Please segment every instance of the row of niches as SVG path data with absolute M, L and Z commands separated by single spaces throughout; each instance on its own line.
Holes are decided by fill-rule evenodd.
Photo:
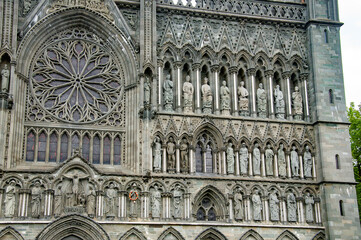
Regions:
M 218 146 L 212 134 L 206 132 L 197 136 L 196 141 L 189 141 L 187 137 L 176 139 L 171 135 L 168 139 L 162 141 L 160 136 L 156 135 L 152 144 L 153 168 L 153 172 L 158 173 L 168 173 L 172 174 L 177 173 L 190 174 L 213 174 L 250 177 L 257 176 L 272 178 L 283 178 L 306 179 L 311 180 L 316 178 L 315 157 L 310 144 L 306 142 L 302 146 L 295 142 L 288 144 L 282 140 L 276 144 L 272 140 L 264 141 L 255 140 L 251 143 L 244 141 L 237 142 L 231 139 L 222 146 Z
M 31 218 L 35 219 L 48 218 L 56 218 L 68 214 L 80 214 L 100 220 L 124 220 L 129 219 L 142 221 L 146 220 L 155 221 L 172 220 L 176 221 L 231 222 L 245 222 L 277 224 L 322 224 L 320 198 L 316 190 L 311 187 L 292 187 L 284 185 L 230 184 L 221 191 L 215 186 L 208 185 L 199 189 L 193 189 L 181 182 L 165 183 L 158 181 L 153 181 L 146 184 L 134 179 L 123 184 L 116 180 L 109 179 L 101 183 L 92 178 L 84 171 L 79 168 L 72 168 L 61 176 L 55 179 L 51 183 L 44 179 L 35 177 L 26 184 L 15 176 L 4 179 L 0 196 L 2 209 L 0 217 L 18 219 Z
M 70 130 L 47 128 L 36 128 L 30 127 L 26 129 L 26 138 L 24 144 L 24 158 L 26 162 L 49 163 L 62 163 L 75 153 L 79 153 L 84 159 L 93 164 L 97 164 L 118 166 L 122 164 L 124 159 L 124 133 L 107 132 L 97 131 L 74 130 Z
M 274 64 L 274 70 L 265 70 L 263 59 L 258 59 L 258 67 L 253 69 L 248 69 L 244 67 L 247 64 L 240 62 L 238 67 L 230 67 L 226 65 L 210 66 L 205 64 L 196 68 L 187 63 L 174 68 L 168 60 L 160 70 L 163 74 L 159 76 L 157 86 L 159 94 L 151 97 L 152 85 L 155 89 L 155 83 L 152 84 L 149 76 L 146 76 L 144 84 L 144 105 L 156 102 L 160 112 L 172 113 L 173 112 L 189 114 L 212 114 L 224 116 L 235 116 L 268 118 L 282 120 L 308 121 L 310 116 L 309 108 L 308 77 L 308 73 L 303 73 L 299 70 L 298 63 L 294 62 L 294 66 L 291 71 L 285 72 L 281 66 L 282 65 L 278 60 Z

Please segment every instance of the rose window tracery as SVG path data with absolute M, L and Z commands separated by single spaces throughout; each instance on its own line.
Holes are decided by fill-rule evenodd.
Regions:
M 31 75 L 31 81 L 33 95 L 42 108 L 56 118 L 63 121 L 75 123 L 83 123 L 95 121 L 109 114 L 118 104 L 122 95 L 122 83 L 120 67 L 115 58 L 105 46 L 96 37 L 95 41 L 85 33 L 80 35 L 78 31 L 74 31 L 69 38 L 57 38 L 39 52 L 35 61 Z

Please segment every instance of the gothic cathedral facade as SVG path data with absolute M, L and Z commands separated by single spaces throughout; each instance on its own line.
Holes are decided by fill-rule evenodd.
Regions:
M 360 239 L 360 228 L 348 132 L 340 46 L 340 26 L 337 0 L 0 0 L 0 204 L 0 240 L 284 240 Z

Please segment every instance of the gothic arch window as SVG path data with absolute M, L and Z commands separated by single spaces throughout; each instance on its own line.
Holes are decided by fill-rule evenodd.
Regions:
M 222 233 L 215 229 L 211 228 L 204 231 L 200 234 L 197 236 L 196 240 L 227 240 L 227 239 Z
M 93 139 L 93 146 L 92 163 L 95 164 L 100 164 L 100 154 L 101 150 L 100 147 L 101 149 L 100 139 L 99 135 L 95 135 Z
M 82 143 L 82 154 L 83 158 L 87 160 L 88 162 L 90 159 L 90 138 L 88 134 L 87 133 L 83 136 Z
M 21 235 L 17 230 L 10 226 L 6 227 L 0 231 L 0 239 L 9 240 L 24 240 L 24 239 Z
M 110 164 L 111 158 L 111 140 L 109 136 L 107 135 L 103 140 L 103 164 Z
M 113 161 L 114 165 L 120 165 L 121 163 L 121 141 L 119 136 L 117 136 L 116 138 L 115 136 L 114 143 L 114 152 Z
M 60 162 L 61 162 L 65 161 L 68 157 L 68 143 L 69 139 L 67 133 L 63 133 L 62 137 L 61 138 L 60 155 Z
M 38 148 L 37 161 L 40 162 L 45 162 L 46 155 L 47 141 L 47 134 L 46 136 L 45 132 L 41 132 L 39 136 L 38 143 Z
M 71 142 L 72 152 L 74 152 L 74 150 L 78 150 L 79 149 L 80 141 L 78 133 L 74 133 L 76 134 L 73 134 Z
M 275 240 L 298 240 L 298 239 L 293 233 L 288 230 L 286 230 Z
M 196 166 L 196 172 L 203 172 L 203 164 L 202 149 L 200 145 L 201 144 L 197 144 L 195 150 Z
M 54 132 L 50 135 L 49 152 L 49 162 L 55 162 L 57 161 L 58 145 L 58 136 L 56 132 Z
M 170 227 L 164 231 L 160 236 L 158 239 L 159 240 L 185 240 L 183 236 L 175 229 L 172 227 Z
M 195 198 L 194 207 L 194 213 L 193 211 L 195 218 L 199 221 L 216 221 L 224 219 L 225 209 L 225 208 L 224 204 L 225 200 L 222 194 L 215 188 L 211 186 L 209 186 L 204 188 L 199 192 Z
M 244 234 L 243 235 L 240 239 L 241 240 L 263 240 L 263 239 L 260 234 L 259 234 L 255 231 L 251 229 L 251 230 L 248 231 Z
M 210 132 L 206 131 L 205 131 L 197 138 L 196 151 L 196 172 L 210 173 L 214 173 L 216 161 L 215 146 L 215 140 Z
M 35 135 L 34 131 L 30 131 L 27 136 L 26 154 L 26 161 L 33 162 L 35 157 Z

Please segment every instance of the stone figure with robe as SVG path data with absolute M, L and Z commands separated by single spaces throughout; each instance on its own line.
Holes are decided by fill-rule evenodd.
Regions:
M 280 90 L 280 86 L 278 85 L 277 84 L 274 90 L 275 106 L 276 119 L 284 119 L 285 117 L 285 103 L 282 91 Z
M 238 188 L 237 187 L 236 192 L 234 195 L 234 216 L 236 220 L 242 220 L 243 218 L 243 197 L 240 189 Z
M 149 77 L 146 77 L 146 81 L 144 83 L 144 103 L 145 105 L 149 105 L 151 100 L 150 98 L 151 94 L 151 86 L 150 82 Z
M 201 87 L 203 106 L 203 113 L 206 114 L 211 114 L 212 112 L 213 97 L 211 88 L 209 84 L 208 83 L 208 78 L 204 78 L 202 87 Z
M 154 218 L 158 218 L 160 217 L 161 207 L 161 192 L 159 190 L 157 185 L 155 185 L 154 188 L 154 190 L 151 195 L 151 205 L 152 217 Z
M 227 165 L 227 170 L 228 174 L 234 174 L 234 170 L 235 156 L 233 147 L 232 143 L 228 143 L 227 150 L 226 148 Z
M 297 220 L 297 204 L 295 196 L 292 192 L 287 195 L 287 209 L 288 221 L 291 222 L 296 222 Z
M 266 118 L 267 116 L 267 96 L 266 92 L 263 88 L 263 84 L 261 83 L 260 82 L 259 87 L 257 90 L 257 104 L 258 116 L 262 118 Z
M 298 85 L 297 87 L 296 85 L 294 91 L 292 94 L 292 102 L 294 118 L 296 120 L 302 120 L 303 112 L 303 102 L 302 95 L 299 91 Z
M 239 154 L 240 167 L 240 171 L 242 175 L 247 175 L 248 173 L 248 163 L 249 153 L 245 143 L 243 142 L 241 147 L 240 150 Z
M 117 189 L 116 189 L 114 184 L 112 183 L 110 183 L 109 187 L 106 191 L 105 196 L 105 202 L 106 204 L 105 209 L 106 217 L 114 217 L 117 215 L 117 211 L 118 201 L 117 202 L 118 194 Z
M 5 197 L 4 201 L 5 205 L 4 216 L 8 218 L 13 217 L 14 217 L 15 213 L 16 201 L 16 184 L 14 180 L 13 179 L 5 189 Z
M 313 210 L 314 200 L 312 196 L 311 196 L 309 192 L 307 192 L 305 198 L 305 210 L 306 222 L 312 222 L 314 221 L 314 217 Z
M 248 98 L 249 94 L 248 90 L 244 87 L 245 83 L 244 81 L 241 81 L 239 86 L 237 90 L 239 99 L 239 107 L 240 115 L 243 116 L 248 116 L 249 112 L 249 100 Z
M 160 172 L 162 168 L 162 146 L 160 140 L 160 138 L 156 136 L 153 142 L 153 168 L 154 172 Z
M 185 113 L 189 113 L 193 112 L 193 100 L 194 88 L 190 80 L 191 80 L 190 76 L 188 74 L 185 79 L 185 81 L 183 85 L 183 89 L 184 105 L 184 111 Z
M 87 196 L 86 207 L 87 213 L 89 217 L 94 217 L 95 215 L 95 210 L 96 198 L 96 194 L 92 186 L 91 188 L 90 186 L 89 191 Z
M 280 219 L 279 202 L 280 202 L 277 195 L 275 190 L 272 190 L 272 191 L 269 196 L 270 213 L 270 217 L 271 221 L 279 221 Z
M 312 160 L 312 156 L 310 151 L 309 146 L 306 145 L 305 150 L 303 157 L 304 165 L 304 177 L 308 178 L 312 178 L 312 164 L 313 166 Z
M 281 143 L 279 148 L 278 151 L 277 155 L 278 159 L 278 171 L 279 177 L 284 178 L 287 176 L 287 167 L 285 154 L 284 149 L 284 145 Z
M 291 163 L 292 176 L 298 177 L 299 175 L 299 159 L 298 154 L 296 150 L 296 147 L 294 146 L 292 146 L 292 150 L 290 155 Z
M 54 214 L 56 218 L 62 214 L 63 202 L 63 198 L 62 185 L 58 185 L 55 191 L 54 198 Z
M 187 139 L 183 138 L 180 145 L 180 159 L 181 171 L 184 172 L 188 172 L 189 152 L 189 148 L 187 143 Z
M 255 190 L 254 194 L 252 195 L 253 213 L 253 220 L 256 221 L 262 221 L 262 211 L 263 207 L 261 198 L 258 190 Z
M 230 113 L 230 90 L 227 85 L 227 82 L 225 81 L 223 81 L 220 89 L 221 103 L 221 108 L 222 114 L 229 115 Z
M 173 102 L 174 98 L 173 89 L 173 81 L 171 80 L 171 76 L 168 74 L 163 84 L 164 98 L 164 105 L 165 111 L 169 111 L 169 112 L 173 111 Z
M 42 191 L 40 182 L 36 182 L 34 185 L 34 186 L 31 191 L 31 214 L 33 218 L 39 218 L 41 214 L 41 205 Z
M 182 206 L 183 194 L 181 190 L 179 185 L 177 185 L 173 193 L 173 202 L 174 210 L 173 214 L 174 218 L 178 219 L 182 217 Z
M 0 90 L 4 92 L 8 92 L 8 90 L 10 79 L 10 70 L 8 69 L 8 65 L 6 64 L 4 64 L 4 67 L 1 72 L 2 81 L 1 82 L 1 88 Z
M 271 145 L 269 144 L 267 144 L 267 149 L 265 151 L 266 167 L 266 173 L 268 176 L 272 176 L 273 174 L 273 167 L 274 157 L 274 153 L 272 149 L 271 150 Z
M 138 194 L 138 188 L 136 183 L 133 183 L 131 188 L 129 192 L 129 196 L 130 200 L 129 205 L 130 203 L 130 209 L 129 214 L 130 212 L 130 217 L 137 217 L 138 209 L 138 201 L 139 203 Z
M 167 145 L 167 159 L 168 171 L 175 171 L 176 158 L 175 154 L 176 150 L 176 146 L 173 137 L 170 137 L 168 142 Z
M 253 150 L 253 171 L 254 175 L 260 175 L 261 173 L 261 154 L 258 143 L 256 143 Z

